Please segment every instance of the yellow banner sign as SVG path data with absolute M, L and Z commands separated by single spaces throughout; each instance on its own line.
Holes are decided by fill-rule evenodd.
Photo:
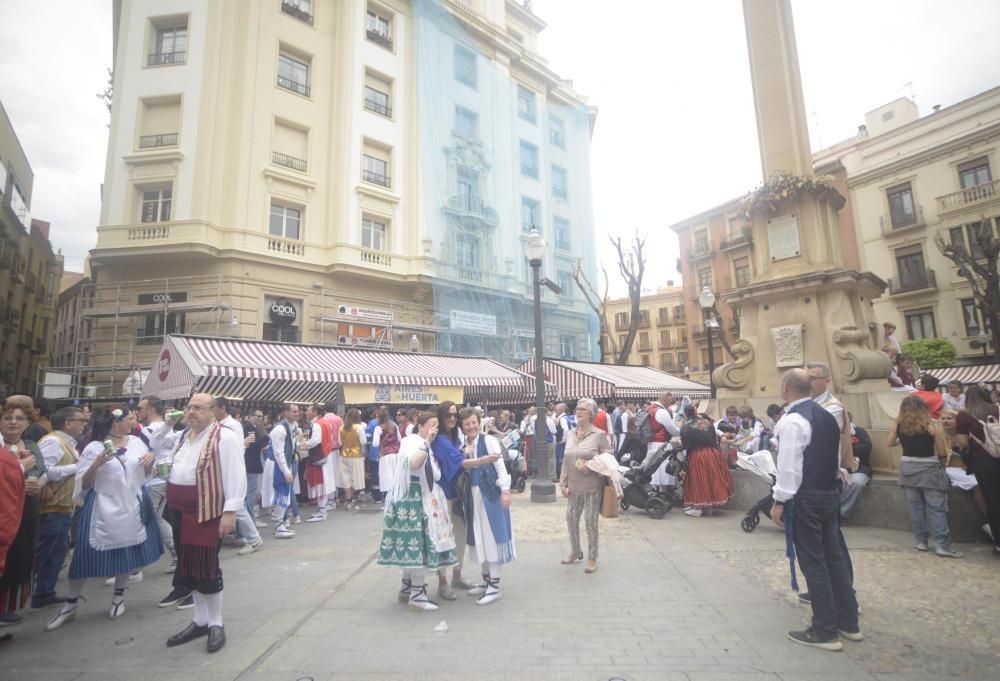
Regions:
M 460 386 L 434 386 L 383 384 L 343 384 L 344 403 L 348 405 L 355 404 L 379 404 L 383 403 L 392 404 L 436 405 L 443 401 L 451 401 L 457 404 L 462 405 L 464 398 L 464 389 Z

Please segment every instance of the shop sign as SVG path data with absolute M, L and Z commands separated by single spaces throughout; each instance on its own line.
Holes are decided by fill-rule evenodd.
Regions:
M 511 329 L 511 336 L 515 337 L 533 339 L 534 337 L 534 331 L 532 330 L 523 329 L 515 327 Z
M 411 404 L 436 405 L 443 401 L 451 401 L 457 404 L 463 403 L 464 389 L 460 386 L 433 386 L 390 384 L 347 384 L 342 386 L 345 404 L 377 404 L 381 403 L 396 404 Z
M 167 305 L 171 303 L 187 302 L 187 292 L 163 292 L 165 293 L 139 294 L 138 305 Z
M 367 307 L 355 306 L 347 304 L 338 304 L 338 314 L 365 320 L 383 323 L 391 323 L 393 319 L 393 313 L 389 310 Z
M 297 310 L 294 304 L 290 301 L 286 299 L 279 299 L 271 302 L 268 311 L 271 322 L 276 326 L 289 326 L 293 325 L 297 318 Z
M 166 381 L 169 375 L 171 364 L 171 354 L 168 348 L 164 348 L 159 357 L 157 364 L 158 377 L 161 383 Z
M 450 329 L 454 331 L 467 331 L 484 335 L 490 335 L 495 336 L 497 332 L 496 316 L 492 315 L 475 313 L 458 310 L 450 310 Z

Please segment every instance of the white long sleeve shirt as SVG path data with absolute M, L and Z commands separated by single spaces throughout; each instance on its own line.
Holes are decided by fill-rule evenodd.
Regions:
M 314 447 L 320 445 L 322 438 L 322 432 L 317 419 L 314 419 L 311 425 L 309 437 L 301 444 L 299 446 L 299 450 L 306 453 Z
M 242 442 L 242 438 L 227 428 L 222 428 L 220 432 L 219 450 L 224 501 L 223 512 L 236 512 L 245 505 L 247 482 Z M 194 434 L 189 431 L 182 445 L 175 454 L 169 478 L 170 483 L 181 485 L 196 485 L 196 471 L 201 452 L 211 428 L 206 427 L 200 434 L 190 437 Z
M 46 469 L 45 476 L 48 482 L 54 483 L 76 475 L 78 464 L 58 465 L 64 454 L 63 444 L 75 452 L 76 446 L 76 439 L 63 432 L 57 430 L 52 432 L 52 436 L 42 438 L 37 444 L 43 456 Z M 80 457 L 76 456 L 77 462 Z
M 680 435 L 680 430 L 671 416 L 667 408 L 658 402 L 654 402 L 654 405 L 658 406 L 659 408 L 655 410 L 655 420 L 664 427 L 670 435 L 675 437 Z
M 292 424 L 282 419 L 272 430 L 269 435 L 274 455 L 275 462 L 282 474 L 286 475 L 292 471 L 289 467 L 285 457 L 285 452 L 286 432 L 290 433 L 293 444 L 297 439 L 299 429 L 296 424 Z M 285 426 L 288 426 L 287 432 Z
M 810 423 L 798 413 L 790 413 L 792 408 L 811 398 L 802 398 L 793 402 L 786 407 L 786 412 L 775 426 L 775 436 L 778 441 L 777 470 L 776 482 L 772 490 L 774 500 L 784 502 L 795 496 L 802 482 L 803 460 L 804 451 L 811 441 L 812 431 Z
M 843 431 L 844 423 L 844 408 L 837 398 L 827 391 L 814 398 L 815 401 L 833 416 L 836 420 L 840 431 Z
M 172 427 L 161 420 L 143 426 L 142 431 L 148 441 L 150 450 L 154 453 L 156 464 L 169 463 L 182 431 L 173 431 Z M 146 487 L 165 484 L 166 480 L 159 477 L 155 470 L 147 476 Z

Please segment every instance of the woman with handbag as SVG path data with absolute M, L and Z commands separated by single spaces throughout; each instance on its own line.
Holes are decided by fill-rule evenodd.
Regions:
M 947 515 L 947 498 L 950 482 L 943 465 L 947 455 L 947 443 L 942 426 L 931 419 L 929 410 L 925 402 L 916 396 L 908 396 L 902 400 L 899 414 L 889 432 L 887 446 L 892 447 L 899 443 L 903 449 L 899 467 L 900 473 L 899 485 L 903 487 L 907 497 L 916 542 L 915 547 L 918 551 L 928 551 L 928 534 L 925 515 L 929 515 L 936 546 L 935 552 L 937 556 L 957 558 L 962 555 L 952 547 Z
M 583 559 L 579 527 L 581 515 L 584 519 L 588 541 L 588 551 L 585 573 L 594 573 L 597 569 L 599 536 L 598 531 L 598 518 L 601 508 L 606 478 L 588 467 L 587 463 L 599 454 L 614 454 L 608 434 L 594 427 L 593 420 L 598 411 L 596 402 L 588 397 L 578 401 L 575 411 L 578 426 L 566 435 L 566 446 L 559 484 L 562 494 L 569 498 L 566 517 L 572 552 L 562 560 L 562 564 L 571 564 Z
M 392 485 L 387 494 L 378 564 L 402 568 L 402 586 L 398 595 L 399 601 L 418 611 L 435 611 L 439 606 L 427 597 L 425 578 L 428 571 L 456 564 L 455 540 L 446 497 L 438 483 L 441 473 L 430 450 L 430 444 L 437 435 L 438 419 L 434 412 L 424 412 L 418 415 L 416 422 L 417 432 L 402 439 Z
M 681 428 L 681 442 L 687 452 L 688 468 L 686 482 L 684 489 L 685 515 L 696 517 L 712 514 L 714 508 L 724 506 L 733 495 L 733 483 L 727 459 L 720 448 L 715 426 L 710 418 L 703 415 Z

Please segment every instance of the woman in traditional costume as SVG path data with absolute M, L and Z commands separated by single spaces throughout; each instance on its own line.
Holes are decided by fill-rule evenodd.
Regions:
M 69 569 L 67 599 L 61 610 L 46 626 L 45 631 L 52 631 L 75 618 L 78 602 L 88 578 L 115 577 L 114 590 L 109 616 L 113 620 L 125 613 L 124 595 L 129 574 L 157 561 L 163 551 L 156 517 L 143 482 L 154 464 L 155 456 L 143 440 L 131 434 L 137 421 L 130 406 L 122 405 L 116 408 L 108 407 L 94 419 L 93 440 L 81 453 L 76 477 L 74 499 L 83 505 L 77 521 L 76 534 L 77 539 Z
M 417 433 L 403 438 L 397 458 L 397 465 L 393 475 L 393 483 L 386 497 L 382 537 L 379 551 L 378 564 L 402 568 L 402 587 L 399 593 L 399 601 L 418 611 L 435 611 L 439 606 L 428 598 L 425 580 L 427 571 L 456 564 L 455 540 L 446 497 L 440 486 L 434 482 L 440 478 L 440 471 L 430 451 L 430 444 L 437 435 L 438 419 L 433 412 L 422 412 L 417 419 Z
M 465 490 L 463 502 L 467 529 L 466 542 L 471 558 L 483 567 L 483 583 L 469 590 L 470 595 L 479 596 L 476 604 L 487 605 L 501 599 L 500 582 L 501 566 L 516 560 L 516 550 L 509 509 L 511 501 L 510 477 L 502 458 L 502 447 L 495 437 L 482 433 L 479 411 L 467 407 L 458 414 L 465 440 L 464 449 L 466 460 L 462 466 L 468 470 L 469 483 Z

